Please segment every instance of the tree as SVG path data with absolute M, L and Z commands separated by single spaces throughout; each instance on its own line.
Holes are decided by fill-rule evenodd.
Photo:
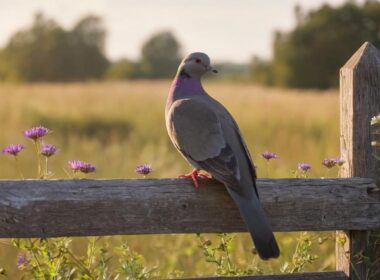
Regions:
M 93 16 L 86 17 L 80 21 L 72 31 L 66 31 L 57 24 L 54 20 L 46 18 L 42 13 L 37 13 L 31 27 L 21 30 L 13 35 L 6 46 L 0 53 L 0 78 L 5 80 L 28 81 L 66 81 L 81 80 L 101 77 L 108 65 L 108 61 L 103 53 L 105 31 L 101 26 L 101 20 Z
M 273 59 L 270 66 L 267 70 L 267 74 L 273 77 L 268 80 L 273 81 L 274 85 L 280 86 L 300 88 L 323 88 L 336 87 L 338 84 L 338 73 L 339 69 L 348 59 L 353 52 L 361 46 L 364 41 L 370 41 L 376 46 L 380 47 L 380 3 L 376 1 L 367 1 L 362 6 L 358 5 L 353 2 L 348 2 L 339 7 L 332 7 L 328 5 L 323 6 L 306 14 L 303 13 L 300 8 L 295 9 L 297 18 L 297 24 L 293 31 L 287 32 L 276 32 L 273 47 Z M 265 79 L 263 83 L 268 83 Z M 252 67 L 256 66 L 252 63 Z
M 104 53 L 104 49 L 106 32 L 101 19 L 95 16 L 89 15 L 78 21 L 78 22 L 72 30 L 67 33 L 67 54 L 72 59 L 68 60 L 71 64 L 67 67 L 71 69 L 71 75 L 76 79 L 83 80 L 88 79 L 101 78 L 107 69 L 109 64 L 109 62 Z
M 137 70 L 138 65 L 126 59 L 122 59 L 115 62 L 110 65 L 105 73 L 105 77 L 106 79 L 115 80 L 125 80 L 137 78 L 139 77 L 138 68 Z
M 86 45 L 95 47 L 100 51 L 104 52 L 106 32 L 102 21 L 100 17 L 89 15 L 78 21 L 71 33 L 81 40 Z
M 145 73 L 146 77 L 153 78 L 166 78 L 174 76 L 177 68 L 181 60 L 181 56 L 180 51 L 181 48 L 179 43 L 172 33 L 165 31 L 153 35 L 150 39 L 145 42 L 142 48 L 141 55 L 142 53 L 142 71 Z
M 31 81 L 38 80 L 42 75 L 49 81 L 54 75 L 51 68 L 51 61 L 54 60 L 54 51 L 62 39 L 63 34 L 63 30 L 57 25 L 55 21 L 45 18 L 41 13 L 37 13 L 32 26 L 28 29 L 21 30 L 15 33 L 10 39 L 7 45 L 2 52 L 3 53 L 1 62 L 3 71 L 4 71 L 3 76 L 9 80 L 27 80 Z M 40 42 L 46 42 L 43 44 Z
M 272 68 L 270 61 L 267 61 L 260 58 L 256 56 L 254 56 L 251 62 L 251 79 L 255 82 L 261 84 L 270 85 L 268 86 L 273 85 L 273 76 L 271 66 Z

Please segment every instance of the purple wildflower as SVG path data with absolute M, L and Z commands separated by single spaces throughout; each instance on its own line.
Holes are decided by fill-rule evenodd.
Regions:
M 135 172 L 139 174 L 146 175 L 150 173 L 151 171 L 152 173 L 152 169 L 150 164 L 142 164 L 144 165 L 140 165 L 136 166 L 135 171 Z
M 306 163 L 298 163 L 298 169 L 303 171 L 306 172 L 312 168 L 312 166 L 310 164 Z
M 50 132 L 48 128 L 41 126 L 37 126 L 39 127 L 33 127 L 28 129 L 24 131 L 24 136 L 27 138 L 29 138 L 35 141 L 39 138 L 40 138 L 44 136 Z
M 24 149 L 24 145 L 20 144 L 10 144 L 1 151 L 5 154 L 9 154 L 15 156 L 17 156 L 19 152 L 23 150 Z
M 335 166 L 336 166 L 337 163 L 335 158 L 326 158 L 328 159 L 324 159 L 322 162 L 322 166 L 323 165 L 326 167 L 330 169 L 331 168 Z
M 271 159 L 277 159 L 278 157 L 279 156 L 275 153 L 267 151 L 264 152 L 260 155 L 265 159 L 269 161 Z
M 17 255 L 17 267 L 20 269 L 22 269 L 29 261 L 28 257 L 26 252 L 22 252 Z
M 51 144 L 46 144 L 45 142 L 42 146 L 41 151 L 41 155 L 46 156 L 44 157 L 49 157 L 55 154 L 57 150 L 56 146 Z
M 71 169 L 75 172 L 79 171 L 83 173 L 88 173 L 95 172 L 96 168 L 95 165 L 78 160 L 69 160 L 68 163 Z

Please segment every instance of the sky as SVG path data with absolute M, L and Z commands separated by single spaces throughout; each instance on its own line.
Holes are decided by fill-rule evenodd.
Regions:
M 227 61 L 242 63 L 250 61 L 254 54 L 268 59 L 272 54 L 271 49 L 274 30 L 290 31 L 295 25 L 294 8 L 297 3 L 305 10 L 313 9 L 325 3 L 335 6 L 342 4 L 346 0 L 196 0 L 62 0 L 0 0 L 0 46 L 4 46 L 12 34 L 16 31 L 31 24 L 35 12 L 42 11 L 45 15 L 54 19 L 65 28 L 71 28 L 77 20 L 85 15 L 94 14 L 102 17 L 108 32 L 106 47 L 107 56 L 113 60 L 125 57 L 135 60 L 139 58 L 141 46 L 155 32 L 166 30 L 171 30 L 182 45 L 184 53 L 196 51 L 202 51 L 208 53 L 213 60 L 218 62 Z

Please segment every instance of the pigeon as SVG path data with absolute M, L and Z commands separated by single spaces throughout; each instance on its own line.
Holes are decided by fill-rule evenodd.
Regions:
M 198 188 L 197 177 L 201 175 L 200 170 L 204 170 L 217 180 L 223 183 L 232 199 L 238 207 L 240 214 L 250 233 L 257 252 L 262 260 L 279 257 L 280 251 L 270 224 L 259 200 L 259 196 L 256 185 L 256 171 L 249 152 L 236 122 L 232 116 L 223 105 L 206 93 L 201 82 L 202 76 L 209 72 L 217 72 L 210 64 L 210 58 L 205 53 L 195 52 L 186 56 L 180 64 L 176 75 L 173 81 L 168 95 L 165 112 L 166 127 L 170 138 L 176 148 L 182 155 L 195 169 L 186 176 L 193 179 L 194 185 Z

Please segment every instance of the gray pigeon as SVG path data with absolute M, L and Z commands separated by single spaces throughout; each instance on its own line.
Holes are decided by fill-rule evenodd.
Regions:
M 195 169 L 190 175 L 197 187 L 196 177 L 200 169 L 206 171 L 214 178 L 224 184 L 228 192 L 238 207 L 241 215 L 249 230 L 259 256 L 265 260 L 278 257 L 280 252 L 270 224 L 260 203 L 256 183 L 256 172 L 250 155 L 237 124 L 225 107 L 206 93 L 201 84 L 201 77 L 208 72 L 216 72 L 210 65 L 210 58 L 205 53 L 195 52 L 185 57 L 179 66 L 177 74 L 171 86 L 166 105 L 166 124 L 169 136 L 176 148 Z

